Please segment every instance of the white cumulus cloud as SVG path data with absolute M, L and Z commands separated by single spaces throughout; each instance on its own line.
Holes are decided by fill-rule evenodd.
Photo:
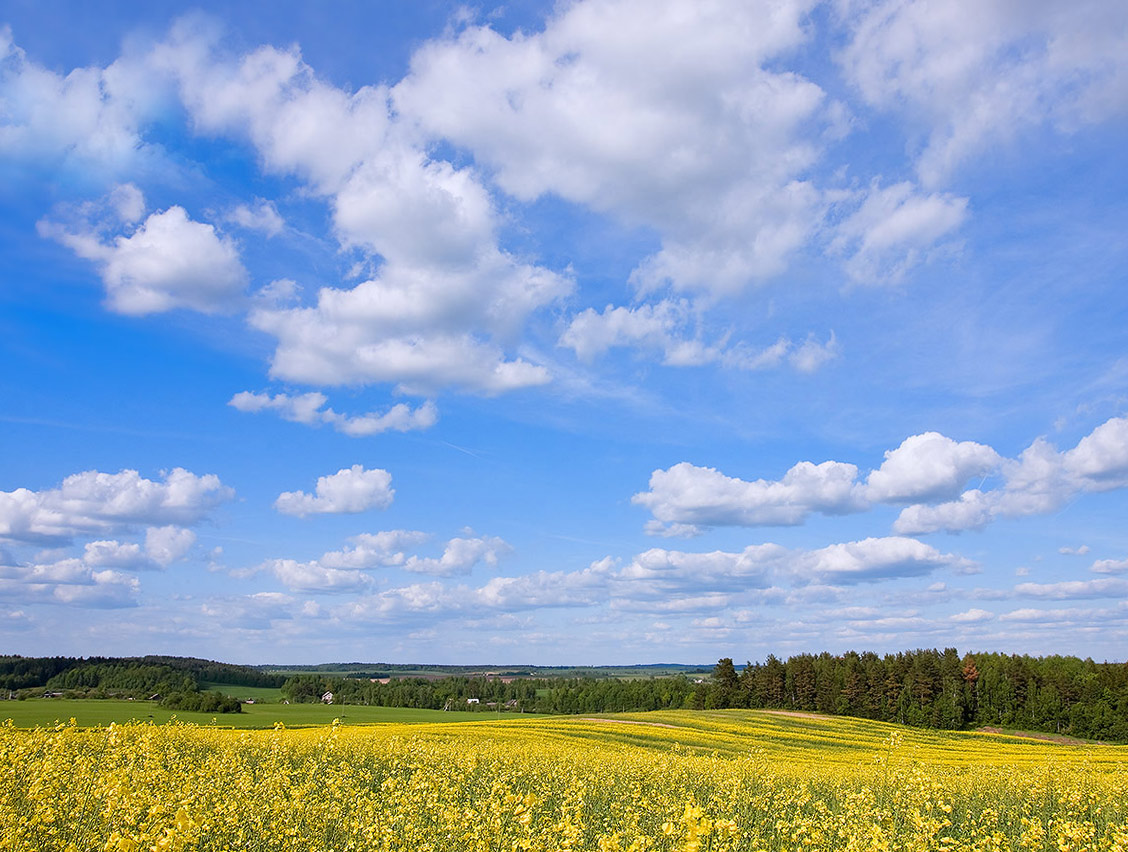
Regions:
M 493 170 L 502 190 L 526 201 L 548 193 L 654 228 L 662 237 L 662 249 L 638 266 L 633 279 L 644 289 L 664 284 L 716 294 L 731 293 L 782 271 L 790 254 L 806 241 L 821 217 L 822 198 L 803 173 L 822 153 L 807 128 L 830 123 L 825 92 L 801 75 L 774 67 L 775 60 L 809 40 L 804 22 L 810 2 L 783 2 L 766 15 L 760 7 L 709 1 L 692 5 L 616 0 L 612 2 L 581 2 L 560 7 L 540 32 L 503 36 L 487 26 L 473 26 L 425 45 L 413 56 L 411 72 L 392 92 L 396 107 L 433 135 L 467 147 Z
M 275 507 L 280 513 L 304 517 L 311 514 L 359 513 L 374 508 L 385 508 L 391 504 L 395 493 L 391 486 L 392 475 L 382 468 L 367 470 L 360 463 L 330 475 L 318 477 L 314 495 L 301 491 L 281 493 L 274 503 Z
M 799 462 L 778 481 L 757 480 L 747 481 L 727 476 L 716 469 L 696 466 L 685 462 L 652 473 L 648 491 L 635 494 L 631 501 L 649 509 L 656 520 L 664 524 L 703 525 L 793 525 L 802 523 L 810 513 L 840 514 L 859 510 L 864 505 L 855 465 L 829 461 L 818 464 Z
M 490 566 L 497 566 L 500 557 L 512 551 L 511 546 L 502 539 L 495 537 L 455 537 L 448 541 L 441 556 L 437 558 L 412 556 L 403 563 L 403 568 L 408 571 L 436 576 L 451 576 L 469 574 L 475 565 L 482 562 Z
M 80 256 L 97 264 L 106 290 L 108 307 L 117 312 L 137 316 L 183 308 L 209 313 L 231 309 L 246 287 L 247 275 L 234 242 L 218 234 L 212 225 L 192 220 L 182 206 L 172 206 L 165 210 L 153 213 L 129 235 L 119 235 L 108 241 L 88 222 L 72 227 L 44 220 L 39 225 L 40 234 L 56 239 Z M 115 208 L 118 216 L 134 213 L 118 204 Z
M 353 287 L 322 287 L 312 307 L 258 306 L 248 317 L 254 327 L 277 338 L 271 374 L 283 380 L 324 385 L 391 383 L 403 389 L 427 392 L 449 387 L 488 395 L 546 383 L 551 378 L 543 366 L 509 354 L 504 347 L 532 314 L 571 291 L 571 280 L 502 250 L 497 241 L 499 218 L 493 199 L 473 169 L 430 157 L 409 122 L 392 117 L 388 89 L 373 85 L 351 93 L 320 80 L 296 51 L 263 47 L 235 59 L 220 53 L 208 31 L 183 20 L 149 60 L 176 79 L 182 100 L 198 125 L 207 131 L 248 137 L 268 172 L 295 176 L 330 206 L 335 234 L 341 245 L 382 261 L 377 275 Z
M 897 449 L 886 452 L 883 464 L 868 475 L 865 492 L 871 500 L 885 502 L 927 501 L 957 496 L 964 485 L 973 477 L 986 475 L 1000 464 L 1001 458 L 991 447 L 970 441 L 958 442 L 936 432 L 929 432 L 908 437 Z
M 192 530 L 172 525 L 158 527 L 151 527 L 146 530 L 145 549 L 147 556 L 160 566 L 165 567 L 185 556 L 196 542 L 196 535 Z
M 975 489 L 964 492 L 955 500 L 934 505 L 912 505 L 903 510 L 894 525 L 896 533 L 921 534 L 941 530 L 956 531 L 980 528 L 997 519 L 1031 516 L 1055 511 L 1072 499 L 1083 494 L 1108 491 L 1128 487 L 1128 417 L 1116 417 L 1098 426 L 1072 449 L 1061 453 L 1044 438 L 1038 438 L 1015 459 L 1004 459 L 998 464 L 1004 483 L 998 488 L 987 491 Z
M 133 469 L 113 474 L 96 471 L 87 471 L 67 476 L 59 487 L 38 492 L 23 488 L 0 493 L 0 538 L 30 541 L 45 539 L 67 539 L 87 533 L 94 534 L 131 528 L 138 525 L 168 524 L 189 525 L 200 521 L 214 508 L 234 496 L 233 490 L 226 487 L 215 474 L 197 476 L 181 467 L 163 474 L 163 481 L 146 479 Z

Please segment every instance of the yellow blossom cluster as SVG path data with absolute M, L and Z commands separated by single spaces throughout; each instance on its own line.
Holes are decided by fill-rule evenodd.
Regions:
M 752 712 L 645 714 L 605 719 L 558 718 L 453 724 L 355 726 L 239 731 L 207 726 L 134 724 L 85 729 L 69 724 L 29 730 L 0 726 L 0 850 L 155 852 L 279 850 L 437 852 L 561 852 L 565 850 L 719 852 L 792 850 L 1056 850 L 1128 850 L 1128 753 L 1117 747 L 1052 744 L 967 734 L 909 731 L 850 719 L 797 719 Z

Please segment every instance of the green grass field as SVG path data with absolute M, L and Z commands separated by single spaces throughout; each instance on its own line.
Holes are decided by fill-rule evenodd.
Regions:
M 202 681 L 199 685 L 200 690 L 214 690 L 241 699 L 253 698 L 257 702 L 280 703 L 282 699 L 282 692 L 280 688 L 254 687 Z
M 499 718 L 533 718 L 533 714 L 502 714 L 482 712 L 425 710 L 347 705 L 297 704 L 266 704 L 244 705 L 242 714 L 215 714 L 172 711 L 147 701 L 59 699 L 28 699 L 0 703 L 0 722 L 10 718 L 15 726 L 25 728 L 48 726 L 74 718 L 79 726 L 106 726 L 112 722 L 149 721 L 159 724 L 168 722 L 172 719 L 204 725 L 213 724 L 218 726 L 251 729 L 268 729 L 279 721 L 288 727 L 328 724 L 338 717 L 344 724 L 361 725 L 384 723 L 407 724 L 445 722 L 495 721 Z

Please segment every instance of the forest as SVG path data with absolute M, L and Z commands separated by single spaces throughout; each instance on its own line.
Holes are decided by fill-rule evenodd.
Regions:
M 782 661 L 770 655 L 764 663 L 748 663 L 738 675 L 731 659 L 720 659 L 705 691 L 695 693 L 694 703 L 703 707 L 738 707 L 776 709 L 846 715 L 914 726 L 956 730 L 985 727 L 1039 731 L 1087 739 L 1128 741 L 1128 663 L 1101 663 L 1069 656 L 1036 657 L 993 653 L 968 653 L 961 656 L 955 648 L 910 651 L 882 656 L 873 653 L 801 654 Z

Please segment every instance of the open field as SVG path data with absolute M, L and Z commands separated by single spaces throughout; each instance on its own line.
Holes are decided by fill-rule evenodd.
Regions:
M 241 699 L 253 698 L 258 702 L 280 703 L 283 698 L 281 689 L 269 687 L 253 687 L 206 681 L 201 681 L 199 685 L 200 690 L 215 690 L 227 695 Z
M 106 726 L 112 722 L 122 724 L 134 721 L 162 724 L 174 719 L 188 723 L 226 727 L 245 729 L 268 729 L 281 722 L 288 727 L 330 724 L 336 718 L 347 724 L 397 723 L 402 724 L 488 720 L 497 718 L 497 713 L 430 710 L 349 705 L 297 704 L 266 704 L 244 705 L 243 712 L 236 714 L 216 714 L 175 711 L 160 707 L 155 702 L 83 699 L 29 699 L 22 701 L 0 702 L 0 721 L 11 719 L 16 727 L 50 726 L 74 718 L 78 726 Z M 504 719 L 514 714 L 503 714 Z
M 205 727 L 136 725 L 106 729 L 0 729 L 0 848 L 140 850 L 314 849 L 353 850 L 591 850 L 601 852 L 783 850 L 1128 850 L 1128 748 L 1064 744 L 986 734 L 926 732 L 849 719 L 800 718 L 744 710 L 484 721 L 478 724 L 338 725 L 299 730 L 241 731 Z

